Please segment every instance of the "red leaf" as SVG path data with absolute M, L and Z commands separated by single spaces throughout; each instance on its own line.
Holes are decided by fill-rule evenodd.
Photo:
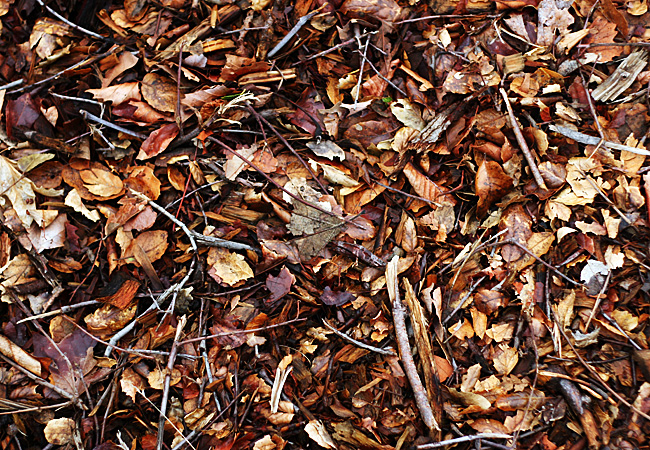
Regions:
M 274 302 L 279 300 L 290 292 L 292 284 L 295 282 L 295 278 L 285 266 L 276 278 L 272 275 L 267 276 L 266 286 L 271 293 L 271 297 L 269 298 L 269 302 Z
M 355 297 L 352 293 L 348 292 L 333 291 L 330 287 L 326 286 L 324 289 L 320 299 L 325 304 L 329 306 L 341 306 L 353 300 Z
M 159 129 L 151 133 L 149 137 L 144 141 L 141 147 L 140 152 L 136 158 L 140 160 L 148 159 L 159 154 L 164 151 L 178 134 L 179 130 L 176 123 L 172 123 L 163 126 Z

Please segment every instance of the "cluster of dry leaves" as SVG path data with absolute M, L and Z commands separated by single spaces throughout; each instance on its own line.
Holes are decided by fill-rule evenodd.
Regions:
M 62 445 L 74 449 L 406 449 L 491 447 L 553 450 L 647 447 L 650 434 L 650 345 L 648 333 L 650 164 L 646 163 L 650 80 L 647 53 L 650 17 L 646 0 L 497 0 L 332 0 L 244 0 L 0 1 L 0 150 L 0 297 L 0 450 Z

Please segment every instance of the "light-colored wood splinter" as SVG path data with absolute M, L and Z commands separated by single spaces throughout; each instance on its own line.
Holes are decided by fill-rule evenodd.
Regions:
M 500 92 L 504 100 L 507 109 L 514 134 L 521 149 L 527 161 L 537 185 L 542 189 L 547 190 L 547 188 L 539 170 L 534 156 L 530 150 L 526 142 L 520 127 L 516 119 L 511 105 L 506 92 L 503 88 L 500 88 Z
M 441 432 L 441 430 L 428 399 L 428 394 L 419 377 L 415 363 L 412 356 L 406 325 L 406 309 L 400 298 L 397 277 L 397 269 L 399 261 L 399 256 L 395 255 L 387 265 L 386 270 L 386 284 L 391 302 L 396 339 L 398 345 L 400 356 L 405 372 L 413 390 L 416 403 L 421 414 L 423 421 L 432 434 Z

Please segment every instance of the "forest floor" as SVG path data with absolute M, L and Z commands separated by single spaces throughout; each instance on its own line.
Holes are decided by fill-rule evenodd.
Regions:
M 112 450 L 213 449 L 521 449 L 646 448 L 650 445 L 649 236 L 650 167 L 648 142 L 650 16 L 646 0 L 574 0 L 423 1 L 413 0 L 123 0 L 0 0 L 0 450 L 53 448 Z

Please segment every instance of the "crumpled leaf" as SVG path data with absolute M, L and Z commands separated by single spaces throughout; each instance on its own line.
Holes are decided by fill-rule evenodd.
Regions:
M 7 200 L 16 212 L 23 226 L 28 230 L 34 221 L 41 227 L 46 226 L 45 216 L 43 211 L 37 208 L 36 197 L 34 190 L 35 186 L 31 180 L 23 176 L 17 168 L 14 162 L 1 155 L 0 156 L 0 192 L 4 201 L 0 201 L 0 208 L 7 209 Z
M 332 438 L 322 422 L 319 420 L 311 420 L 305 427 L 305 431 L 311 439 L 317 443 L 320 446 L 327 449 L 336 449 L 337 447 L 336 443 Z
M 548 46 L 552 45 L 556 37 L 555 33 L 558 32 L 562 35 L 568 33 L 569 26 L 573 24 L 574 19 L 567 7 L 559 7 L 557 0 L 543 0 L 537 5 L 538 13 L 538 22 L 537 45 Z
M 130 100 L 141 100 L 140 87 L 138 82 L 129 82 L 127 83 L 120 84 L 113 86 L 96 89 L 89 89 L 85 91 L 92 94 L 95 99 L 104 102 L 111 101 L 114 107 Z
M 513 185 L 513 179 L 506 174 L 501 165 L 494 161 L 484 160 L 479 167 L 476 175 L 475 184 L 475 189 L 479 199 L 477 206 L 477 217 L 484 217 L 491 205 L 510 191 Z
M 150 72 L 143 77 L 141 88 L 142 96 L 147 103 L 157 110 L 164 112 L 175 112 L 177 104 L 177 88 L 176 84 L 171 82 L 168 78 L 155 73 Z
M 97 210 L 90 211 L 84 204 L 77 190 L 73 188 L 68 194 L 65 199 L 65 204 L 73 208 L 76 212 L 80 212 L 84 216 L 94 222 L 100 221 L 100 216 Z
M 17 363 L 20 366 L 38 376 L 41 376 L 41 363 L 36 359 L 23 350 L 23 349 L 4 336 L 0 334 L 0 353 Z
M 290 292 L 292 284 L 295 283 L 295 276 L 284 266 L 277 277 L 270 274 L 267 278 L 266 283 L 266 287 L 271 293 L 271 297 L 269 298 L 269 302 L 274 302 L 279 300 Z
M 44 430 L 45 438 L 49 444 L 58 445 L 64 445 L 71 444 L 74 439 L 73 433 L 75 432 L 76 426 L 76 422 L 70 418 L 59 418 L 49 420 Z
M 210 267 L 208 271 L 209 275 L 219 283 L 223 285 L 234 287 L 239 285 L 244 281 L 255 275 L 243 256 L 223 248 L 213 247 L 208 254 L 207 263 Z
M 140 265 L 136 257 L 136 246 L 138 246 L 146 255 L 150 262 L 154 262 L 161 258 L 167 249 L 168 245 L 167 239 L 168 235 L 167 231 L 161 230 L 151 230 L 140 233 L 136 238 L 132 240 L 122 254 L 122 259 L 125 264 L 130 263 Z

